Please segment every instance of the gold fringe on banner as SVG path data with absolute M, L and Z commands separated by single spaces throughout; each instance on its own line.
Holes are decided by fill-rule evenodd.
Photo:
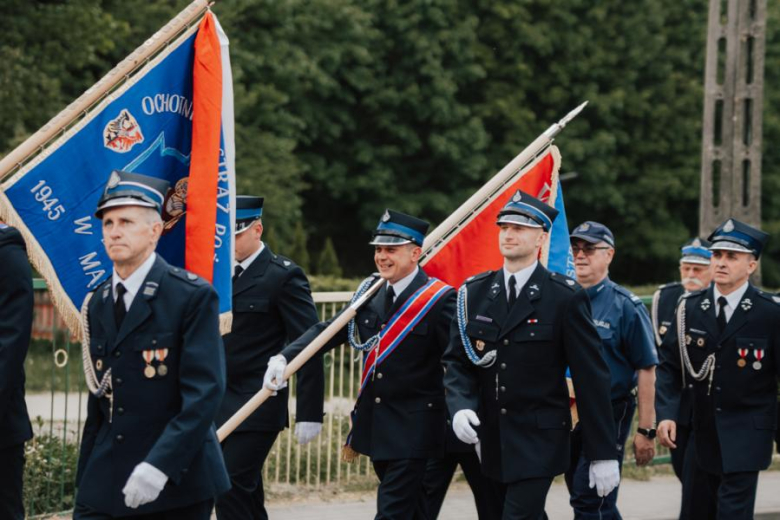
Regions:
M 357 458 L 361 455 L 353 449 L 349 444 L 345 444 L 342 448 L 342 460 L 347 463 L 351 463 L 357 460 Z
M 232 328 L 233 317 L 232 312 L 228 311 L 230 312 L 221 313 L 219 319 L 219 324 L 220 334 L 223 335 L 227 334 L 231 332 Z

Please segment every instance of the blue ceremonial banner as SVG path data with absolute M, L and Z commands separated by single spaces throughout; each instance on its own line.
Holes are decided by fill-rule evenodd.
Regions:
M 548 262 L 548 269 L 565 275 L 576 280 L 576 275 L 573 255 L 571 249 L 569 231 L 564 203 L 564 199 L 560 179 L 557 179 L 557 194 L 555 198 L 554 205 L 555 209 L 559 211 L 558 215 L 553 224 L 550 237 L 550 242 Z
M 0 208 L 8 223 L 21 229 L 27 240 L 34 265 L 48 282 L 59 308 L 72 330 L 77 330 L 78 310 L 87 293 L 112 274 L 112 264 L 102 244 L 101 221 L 94 216 L 97 202 L 112 171 L 116 169 L 167 179 L 171 187 L 165 199 L 163 215 L 164 230 L 156 252 L 171 264 L 185 268 L 185 236 L 188 197 L 199 196 L 188 191 L 193 128 L 193 64 L 198 27 L 196 23 L 51 144 L 4 183 L 0 198 Z M 217 24 L 223 71 L 222 98 L 223 103 L 216 206 L 216 226 L 214 235 L 213 284 L 220 295 L 220 314 L 231 311 L 231 280 L 233 245 L 235 183 L 233 150 L 232 91 L 226 37 Z

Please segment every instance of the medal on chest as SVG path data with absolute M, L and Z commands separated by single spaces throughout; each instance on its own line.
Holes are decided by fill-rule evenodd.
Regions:
M 762 368 L 762 364 L 761 360 L 763 359 L 764 355 L 764 350 L 762 349 L 754 349 L 753 352 L 756 360 L 753 364 L 752 366 L 754 370 L 759 370 Z
M 145 350 L 141 352 L 146 363 L 146 366 L 143 372 L 145 377 L 149 379 L 153 378 L 156 374 L 156 369 L 152 366 L 152 362 L 154 358 L 154 350 Z
M 747 358 L 749 351 L 749 349 L 745 349 L 740 348 L 738 351 L 740 357 L 737 362 L 737 366 L 740 368 L 744 368 L 747 364 L 746 358 Z
M 159 362 L 156 370 L 159 376 L 164 376 L 168 374 L 168 369 L 164 362 L 168 354 L 168 349 L 167 348 L 163 349 L 155 349 L 155 359 Z

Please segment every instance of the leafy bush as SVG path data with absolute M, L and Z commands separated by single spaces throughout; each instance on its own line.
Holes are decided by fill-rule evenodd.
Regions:
M 25 448 L 24 499 L 27 515 L 33 515 L 68 510 L 74 508 L 75 496 L 75 481 L 78 458 L 78 446 L 73 437 L 74 432 L 65 432 L 60 436 L 49 433 L 40 433 L 27 443 Z M 38 417 L 35 428 L 38 433 L 43 430 L 44 422 Z

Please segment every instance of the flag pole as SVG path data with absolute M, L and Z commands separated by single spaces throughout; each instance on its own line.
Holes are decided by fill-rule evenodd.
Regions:
M 206 11 L 210 0 L 195 0 L 96 83 L 20 145 L 0 160 L 0 181 L 10 175 L 19 166 L 39 151 L 65 128 L 83 115 L 108 92 L 114 88 L 147 60 L 156 53 Z
M 515 173 L 534 160 L 551 145 L 555 136 L 587 105 L 587 100 L 568 114 L 558 122 L 552 125 L 465 202 L 449 217 L 432 231 L 425 239 L 423 246 L 423 256 L 419 264 L 424 265 L 434 248 L 454 233 L 468 218 L 471 214 L 487 202 L 493 194 L 509 181 Z M 386 282 L 380 278 L 356 301 L 336 317 L 334 321 L 313 340 L 292 360 L 286 366 L 283 378 L 286 381 L 310 359 L 339 331 L 356 315 L 358 309 Z M 228 436 L 274 393 L 264 387 L 258 392 L 218 429 L 217 434 L 220 443 Z

